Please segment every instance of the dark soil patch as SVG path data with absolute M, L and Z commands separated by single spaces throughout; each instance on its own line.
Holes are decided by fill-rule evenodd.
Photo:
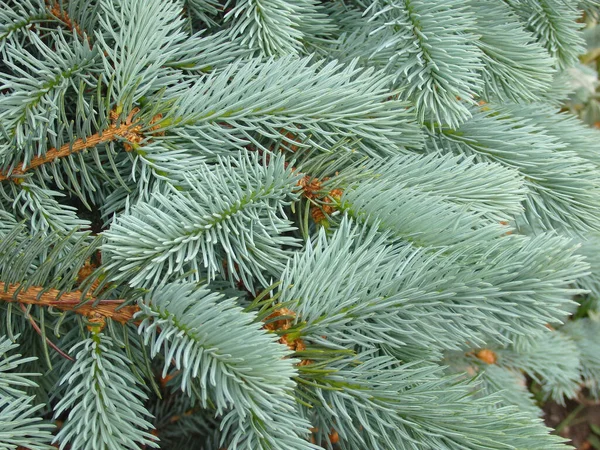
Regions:
M 554 402 L 550 401 L 545 404 L 543 408 L 544 412 L 544 420 L 547 426 L 557 429 L 557 434 L 569 439 L 571 444 L 579 450 L 587 450 L 600 449 L 600 402 L 596 402 L 582 398 L 582 402 L 572 401 L 567 401 L 566 406 L 562 406 Z

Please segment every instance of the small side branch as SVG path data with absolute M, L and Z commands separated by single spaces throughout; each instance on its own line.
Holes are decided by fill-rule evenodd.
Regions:
M 20 304 L 21 309 L 27 318 L 34 329 L 40 336 L 45 336 L 35 320 L 29 313 L 27 309 L 23 303 Z M 73 358 L 61 349 L 55 344 L 46 336 L 45 338 L 45 342 L 64 358 L 71 361 L 75 361 Z
M 59 295 L 60 291 L 52 289 L 46 291 L 41 287 L 34 286 L 24 290 L 17 284 L 10 285 L 0 282 L 0 301 L 23 304 L 22 305 L 30 304 L 55 308 L 64 311 L 71 311 L 84 316 L 97 323 L 99 317 L 104 318 L 109 318 L 120 323 L 126 323 L 132 319 L 135 313 L 140 309 L 135 305 L 122 306 L 125 300 L 98 300 L 94 306 L 94 299 L 90 297 L 88 303 L 81 304 L 83 293 L 80 291 L 73 291 Z
M 97 133 L 84 139 L 80 138 L 71 143 L 71 142 L 65 144 L 58 149 L 52 148 L 47 151 L 45 155 L 34 157 L 27 166 L 20 162 L 10 173 L 0 173 L 0 182 L 20 176 L 28 171 L 52 162 L 57 159 L 66 157 L 84 150 L 95 147 L 101 144 L 113 141 L 120 138 L 136 143 L 142 141 L 141 130 L 141 126 L 132 122 L 133 115 L 139 111 L 136 107 L 128 116 L 124 123 L 117 126 L 115 116 L 112 124 L 105 130 L 101 133 Z M 132 146 L 125 146 L 126 150 L 130 150 Z

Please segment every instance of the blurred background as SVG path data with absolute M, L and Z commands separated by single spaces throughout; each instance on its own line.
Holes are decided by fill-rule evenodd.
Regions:
M 588 10 L 581 20 L 585 27 L 583 31 L 587 45 L 586 52 L 580 56 L 580 63 L 575 67 L 568 70 L 567 86 L 562 87 L 572 92 L 562 109 L 577 115 L 582 120 L 591 127 L 600 128 L 600 83 L 599 79 L 600 65 L 600 15 L 597 10 Z M 556 429 L 557 433 L 571 440 L 573 445 L 580 450 L 600 449 L 600 400 L 593 398 L 586 389 L 583 389 L 578 399 L 569 401 L 564 406 L 551 401 L 543 403 L 540 395 L 539 399 L 544 411 L 544 417 L 546 424 Z M 596 315 L 598 299 L 594 288 L 590 296 L 580 299 L 585 314 L 596 321 L 600 320 Z M 591 255 L 592 261 L 600 258 L 600 247 L 594 245 L 587 250 L 597 254 Z M 537 388 L 535 383 L 531 382 L 530 388 L 535 396 Z M 591 276 L 596 279 L 600 278 L 600 274 L 596 273 Z M 600 352 L 600 342 L 596 342 L 597 351 Z M 600 267 L 593 267 L 597 273 Z M 590 305 L 589 309 L 585 308 L 586 303 Z

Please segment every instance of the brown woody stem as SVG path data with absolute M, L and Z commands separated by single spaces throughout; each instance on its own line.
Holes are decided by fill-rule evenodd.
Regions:
M 125 123 L 118 126 L 112 125 L 101 134 L 97 133 L 85 139 L 80 138 L 72 143 L 66 143 L 58 149 L 54 148 L 47 151 L 45 155 L 32 158 L 28 166 L 24 167 L 21 163 L 9 174 L 0 173 L 0 181 L 8 180 L 16 176 L 21 175 L 30 170 L 51 162 L 59 158 L 63 158 L 75 153 L 94 147 L 100 144 L 112 141 L 120 137 L 126 137 L 130 132 L 131 125 Z
M 64 293 L 60 296 L 60 291 L 53 289 L 45 290 L 41 287 L 33 286 L 25 290 L 20 289 L 20 285 L 16 284 L 10 285 L 0 282 L 0 301 L 24 304 L 29 304 L 50 307 L 65 311 L 71 311 L 89 317 L 96 317 L 99 315 L 111 319 L 120 323 L 125 323 L 131 320 L 135 313 L 139 311 L 138 306 L 134 305 L 122 306 L 125 300 L 98 300 L 94 306 L 94 299 L 90 297 L 88 303 L 81 304 L 83 293 L 80 291 L 75 291 Z

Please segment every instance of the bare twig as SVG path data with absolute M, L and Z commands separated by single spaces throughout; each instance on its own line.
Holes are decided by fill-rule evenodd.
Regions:
M 21 303 L 20 306 L 25 315 L 28 319 L 32 326 L 39 335 L 43 336 L 42 331 L 37 323 L 28 311 L 25 305 Z M 64 358 L 71 361 L 76 361 L 72 357 L 62 350 L 47 337 L 45 337 L 45 342 Z
M 112 300 L 95 300 L 91 296 L 88 302 L 81 304 L 83 295 L 82 291 L 75 291 L 69 292 L 59 295 L 60 291 L 53 289 L 45 290 L 41 287 L 33 286 L 25 290 L 18 284 L 8 285 L 0 281 L 0 301 L 19 303 L 24 305 L 29 304 L 50 307 L 65 311 L 71 311 L 84 316 L 94 319 L 100 316 L 111 319 L 120 323 L 125 323 L 131 320 L 135 313 L 139 311 L 138 305 L 131 305 L 123 306 L 125 300 L 118 299 Z

